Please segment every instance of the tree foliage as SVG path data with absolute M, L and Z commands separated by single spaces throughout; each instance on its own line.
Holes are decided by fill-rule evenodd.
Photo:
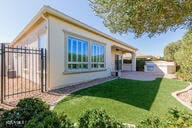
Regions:
M 164 51 L 164 55 L 165 59 L 174 60 L 180 66 L 180 70 L 177 73 L 178 77 L 183 79 L 184 80 L 188 81 L 192 81 L 192 29 L 188 29 L 190 30 L 184 35 L 183 39 L 169 44 L 165 47 Z
M 180 39 L 179 41 L 173 42 L 168 44 L 164 49 L 164 58 L 167 60 L 175 60 L 175 56 L 174 58 L 176 52 L 177 52 L 180 47 L 181 43 Z
M 180 67 L 180 75 L 184 74 L 186 74 L 182 77 L 189 81 L 192 81 L 192 30 L 189 30 L 185 35 L 183 38 L 183 41 L 182 39 L 181 45 L 177 52 L 175 54 L 175 58 L 177 63 Z
M 134 32 L 137 37 L 146 34 L 151 37 L 152 36 L 170 30 L 174 31 L 178 28 L 191 28 L 192 26 L 192 0 L 89 0 L 91 6 L 93 10 L 96 14 L 97 15 L 103 19 L 104 24 L 111 32 L 123 34 L 129 32 Z

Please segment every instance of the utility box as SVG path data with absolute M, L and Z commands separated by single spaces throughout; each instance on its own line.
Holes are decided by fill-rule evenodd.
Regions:
M 14 70 L 8 70 L 8 74 L 7 72 L 8 78 L 16 78 L 16 71 Z
M 121 75 L 121 71 L 112 71 L 111 74 L 113 76 L 120 77 Z

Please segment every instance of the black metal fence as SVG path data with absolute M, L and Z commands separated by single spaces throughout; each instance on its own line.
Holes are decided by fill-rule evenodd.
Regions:
M 4 100 L 13 99 L 21 99 L 21 98 L 33 96 L 41 93 L 47 90 L 47 79 L 46 75 L 47 69 L 46 65 L 47 61 L 46 53 L 46 49 L 38 49 L 30 48 L 24 47 L 26 48 L 20 47 L 10 47 L 10 46 L 3 43 L 1 43 L 0 54 L 0 60 L 1 70 L 0 68 L 1 76 L 0 82 L 1 86 L 0 89 L 1 96 L 0 94 L 1 104 Z

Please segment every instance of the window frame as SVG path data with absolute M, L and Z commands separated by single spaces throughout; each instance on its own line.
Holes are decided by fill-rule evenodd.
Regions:
M 90 58 L 91 58 L 90 62 L 91 70 L 96 70 L 105 69 L 106 67 L 106 56 L 105 58 L 106 54 L 106 46 L 104 44 L 100 43 L 99 43 L 96 41 L 92 41 L 91 44 L 90 49 L 91 47 L 90 52 L 91 50 Z M 99 48 L 96 46 L 102 46 L 103 48 L 103 55 L 104 53 L 103 58 L 103 62 L 99 61 L 97 61 L 97 57 L 95 58 L 96 60 L 96 62 L 92 62 L 93 48 L 92 46 L 95 45 L 96 47 L 96 52 L 97 50 L 100 51 L 101 49 L 98 50 L 97 48 Z M 97 64 L 97 65 L 102 64 L 105 65 L 101 68 L 97 67 L 98 68 L 94 68 L 93 69 L 92 64 Z M 97 55 L 97 52 L 96 53 Z
M 88 71 L 89 69 L 89 41 L 84 38 L 80 38 L 76 36 L 69 34 L 66 36 L 65 42 L 66 40 L 66 49 L 65 47 L 66 51 L 65 54 L 66 54 L 65 58 L 66 57 L 65 65 L 67 66 L 65 66 L 66 70 L 64 71 L 69 72 L 75 72 Z M 67 54 L 69 54 L 68 50 L 69 52 L 68 45 L 68 40 L 69 36 L 71 38 L 77 39 L 76 42 L 77 40 L 76 44 L 77 42 L 76 46 L 78 47 L 79 43 L 78 45 L 78 41 L 84 41 L 81 43 L 87 42 L 87 62 L 80 62 L 76 61 L 72 62 L 69 61 L 69 55 Z M 68 65 L 70 64 L 87 64 L 87 68 L 72 69 L 69 69 Z M 82 46 L 84 44 L 81 44 L 81 48 Z M 78 50 L 75 51 L 78 52 Z M 76 54 L 77 56 L 79 55 L 77 54 Z
M 80 35 L 69 32 L 63 31 L 65 36 L 64 37 L 64 48 L 65 50 L 64 55 L 65 53 L 64 58 L 65 56 L 64 63 L 64 70 L 63 74 L 79 73 L 94 72 L 102 71 L 106 71 L 106 44 L 102 43 L 98 41 L 92 40 L 88 38 L 86 38 Z M 72 69 L 72 70 L 68 68 L 68 64 L 72 63 L 74 62 L 69 62 L 68 53 L 68 37 L 70 37 L 75 38 L 79 40 L 86 41 L 88 44 L 88 68 L 86 69 Z M 104 62 L 101 63 L 105 65 L 104 66 L 103 68 L 91 68 L 91 61 L 92 47 L 91 47 L 93 43 L 100 45 L 102 45 L 104 49 Z M 76 62 L 75 63 L 79 64 L 81 63 L 85 63 L 83 62 Z

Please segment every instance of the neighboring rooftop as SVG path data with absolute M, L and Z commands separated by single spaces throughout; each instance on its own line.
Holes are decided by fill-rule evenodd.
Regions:
M 156 57 L 154 56 L 145 54 L 137 52 L 136 53 L 136 58 L 143 59 L 150 59 Z M 124 54 L 123 58 L 124 56 L 124 59 L 130 59 L 131 58 L 131 54 L 127 53 L 128 54 Z

